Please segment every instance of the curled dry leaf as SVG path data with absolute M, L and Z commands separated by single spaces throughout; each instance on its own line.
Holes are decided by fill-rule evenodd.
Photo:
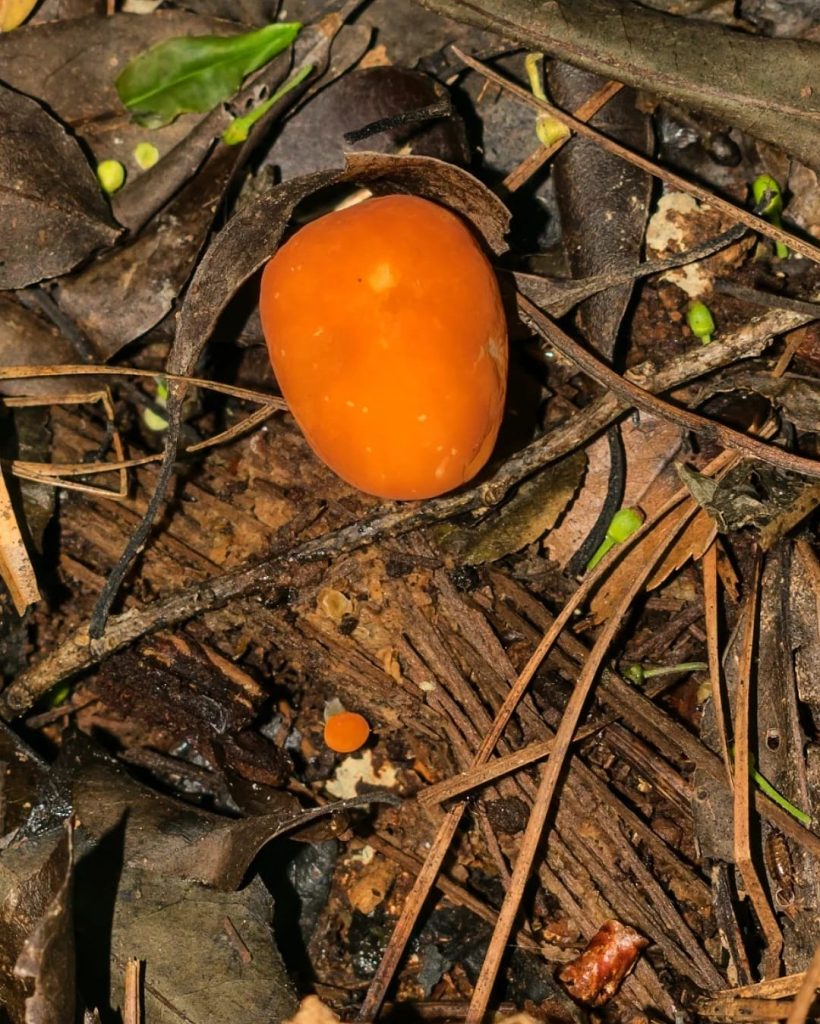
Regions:
M 0 574 L 8 588 L 18 614 L 22 615 L 28 606 L 39 601 L 40 595 L 35 574 L 24 543 L 2 472 L 0 470 Z
M 716 523 L 719 530 L 725 533 L 751 526 L 759 529 L 782 517 L 787 521 L 809 501 L 809 505 L 799 518 L 812 511 L 812 495 L 817 493 L 816 481 L 809 481 L 797 474 L 785 472 L 752 459 L 745 459 L 732 468 L 718 482 L 686 467 L 679 467 L 679 475 L 694 498 Z
M 35 282 L 68 272 L 97 249 L 114 241 L 118 233 L 94 175 L 79 145 L 51 115 L 35 101 L 0 85 L 0 179 L 5 183 L 0 195 L 0 289 L 23 288 Z
M 4 1013 L 4 1020 L 18 1024 L 71 1024 L 74 1020 L 74 990 L 73 935 L 71 911 L 72 844 L 68 826 L 60 825 L 5 845 L 0 863 L 0 1000 Z
M 564 966 L 558 973 L 558 978 L 573 997 L 581 1002 L 595 1006 L 603 1005 L 615 995 L 624 979 L 633 968 L 641 951 L 649 944 L 648 940 L 634 929 L 615 920 L 607 920 L 601 927 L 578 958 Z
M 55 890 L 40 919 L 25 940 L 14 968 L 14 975 L 25 982 L 30 992 L 25 1001 L 25 1024 L 72 1024 L 75 1019 L 75 975 L 74 926 L 72 909 L 73 857 L 73 825 L 68 821 L 63 837 L 57 845 L 49 861 L 49 869 L 54 881 Z
M 732 392 L 742 389 L 761 395 L 770 401 L 783 416 L 801 430 L 815 433 L 820 423 L 820 389 L 815 378 L 793 374 L 785 374 L 779 378 L 766 371 L 742 368 L 738 371 L 722 374 L 719 378 L 704 385 L 698 394 L 698 402 L 702 402 L 714 394 L 727 391 Z

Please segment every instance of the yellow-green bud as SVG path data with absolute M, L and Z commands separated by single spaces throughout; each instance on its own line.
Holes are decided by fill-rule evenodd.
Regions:
M 106 193 L 111 194 L 119 190 L 123 185 L 125 178 L 125 169 L 122 163 L 113 159 L 105 160 L 98 164 L 96 171 L 98 180 L 102 188 Z
M 715 330 L 715 323 L 710 310 L 703 302 L 696 301 L 689 304 L 687 315 L 687 324 L 694 335 L 699 338 L 704 345 L 709 343 Z
M 137 144 L 133 152 L 134 158 L 139 167 L 143 170 L 147 170 L 154 166 L 159 160 L 159 152 L 156 146 L 149 142 L 145 141 Z

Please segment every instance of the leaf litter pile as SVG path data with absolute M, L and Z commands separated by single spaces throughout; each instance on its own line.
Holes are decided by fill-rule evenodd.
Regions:
M 0 669 L 0 833 L 0 1004 L 8 1024 L 402 1020 L 806 1021 L 820 1015 L 820 562 L 817 555 L 820 403 L 820 19 L 810 1 L 633 3 L 623 0 L 285 0 L 123 0 L 0 0 Z M 357 308 L 346 247 L 328 246 L 305 292 L 262 313 L 269 338 L 297 322 L 294 358 L 310 368 L 295 397 L 281 349 L 274 378 L 258 309 L 263 267 L 319 222 L 351 225 L 395 196 L 415 198 L 498 280 L 509 337 L 509 372 L 496 330 L 473 360 L 461 354 L 484 297 L 464 286 L 448 249 L 418 271 L 450 284 L 406 309 L 406 361 L 378 354 L 380 321 Z M 451 481 L 444 444 L 416 501 L 388 483 L 421 459 L 415 438 L 483 401 L 470 373 L 489 355 L 506 376 L 504 418 L 475 421 L 488 451 Z M 420 245 L 414 225 L 367 240 L 366 254 Z M 338 378 L 359 380 L 375 407 L 329 403 Z M 401 419 L 411 392 L 429 405 L 411 429 Z M 396 285 L 384 261 L 367 281 L 375 294 Z M 384 486 L 350 486 L 355 461 Z M 347 315 L 345 345 L 319 338 Z

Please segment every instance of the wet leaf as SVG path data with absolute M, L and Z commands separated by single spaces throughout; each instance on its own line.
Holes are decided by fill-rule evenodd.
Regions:
M 52 805 L 62 803 L 57 800 L 48 766 L 21 739 L 14 731 L 4 724 L 0 724 L 0 762 L 13 769 L 4 772 L 2 818 L 0 822 L 0 835 L 6 836 L 13 831 L 20 830 L 22 835 L 29 831 L 40 834 L 44 829 L 46 820 L 53 826 L 65 817 L 70 809 L 63 804 L 58 808 Z
M 498 511 L 476 526 L 448 531 L 440 543 L 444 550 L 455 555 L 465 564 L 474 565 L 497 560 L 520 549 L 542 537 L 554 525 L 574 496 L 586 468 L 586 456 L 580 451 L 551 465 L 521 487 L 515 496 Z
M 0 179 L 4 184 L 0 197 L 0 289 L 22 288 L 35 282 L 67 272 L 97 249 L 114 241 L 118 234 L 93 173 L 79 145 L 50 114 L 32 99 L 0 86 Z
M 160 127 L 173 121 L 179 114 L 191 112 L 205 113 L 232 95 L 240 86 L 244 78 L 287 48 L 295 39 L 301 27 L 298 23 L 278 23 L 244 34 L 228 38 L 219 36 L 190 36 L 171 39 L 159 44 L 133 60 L 116 79 L 116 87 L 122 103 L 144 127 Z
M 74 990 L 73 945 L 70 894 L 71 868 L 71 839 L 64 825 L 5 848 L 0 863 L 0 1004 L 5 1012 L 4 1019 L 14 1024 L 70 1024 L 74 1019 Z
M 306 825 L 350 807 L 379 802 L 396 803 L 396 798 L 386 793 L 372 794 L 294 814 L 290 808 L 273 813 L 235 820 L 197 809 L 151 791 L 109 766 L 89 766 L 77 778 L 74 791 L 76 811 L 89 835 L 97 842 L 123 821 L 127 821 L 121 841 L 123 862 L 126 866 L 144 868 L 159 875 L 193 879 L 206 886 L 224 891 L 235 889 L 241 884 L 258 852 L 268 843 L 280 836 L 293 834 Z
M 150 983 L 145 992 L 145 1019 L 186 1024 L 234 1024 L 238 1021 L 284 1021 L 296 1010 L 297 998 L 272 937 L 273 899 L 258 878 L 239 892 L 218 892 L 181 878 L 163 878 L 141 870 L 125 869 L 118 883 L 111 930 L 112 980 L 111 1003 L 121 1002 L 120 975 L 115 966 L 135 955 L 150 965 Z
M 14 968 L 14 975 L 25 982 L 30 993 L 25 1002 L 25 1024 L 73 1024 L 75 1017 L 75 975 L 74 930 L 72 910 L 73 854 L 73 826 L 68 823 L 64 834 L 49 860 L 49 872 L 53 877 L 56 888 L 40 919 L 25 941 Z

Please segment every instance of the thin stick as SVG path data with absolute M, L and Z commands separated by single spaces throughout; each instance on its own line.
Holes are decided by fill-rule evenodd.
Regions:
M 571 135 L 557 140 L 549 146 L 541 145 L 531 153 L 509 173 L 501 183 L 501 187 L 510 193 L 517 190 L 572 138 Z M 622 82 L 609 81 L 594 93 L 574 111 L 574 115 L 579 121 L 587 122 L 614 96 L 624 87 Z
M 438 783 L 433 784 L 420 791 L 416 796 L 416 801 L 425 806 L 435 806 L 478 789 L 500 777 L 517 771 L 547 757 L 553 751 L 555 736 L 533 742 L 520 749 L 493 759 L 482 767 L 468 769 Z M 611 711 L 578 729 L 572 741 L 577 743 L 605 729 L 621 717 L 617 711 Z M 645 689 L 646 697 L 653 697 L 674 684 L 673 676 Z
M 578 134 L 595 142 L 602 148 L 702 201 L 706 202 L 767 237 L 784 244 L 814 262 L 820 262 L 820 249 L 799 237 L 769 222 L 662 167 L 646 157 L 632 151 L 590 127 L 582 121 L 537 98 L 521 86 L 499 74 L 487 65 L 467 55 L 454 45 L 453 52 L 468 66 L 533 107 L 549 114 Z
M 720 745 L 730 790 L 733 784 L 731 768 L 732 764 L 726 730 L 726 716 L 722 688 L 718 628 L 717 547 L 714 540 L 703 557 L 702 564 L 707 651 L 712 696 Z
M 520 847 L 509 889 L 505 896 L 491 940 L 473 994 L 466 1024 L 481 1024 L 485 1016 L 496 979 L 542 837 L 543 830 L 574 733 L 608 648 L 622 625 L 622 617 L 666 551 L 697 511 L 695 502 L 688 502 L 687 514 L 666 528 L 659 528 L 660 536 L 652 556 L 632 581 L 604 626 L 587 660 L 567 705 L 556 733 L 554 749 L 544 768 L 529 820 Z
M 734 858 L 764 935 L 767 949 L 763 959 L 763 975 L 774 978 L 779 972 L 779 961 L 783 943 L 779 925 L 771 909 L 752 858 L 750 827 L 750 789 L 749 730 L 752 668 L 756 636 L 761 566 L 761 557 L 758 552 L 755 558 L 746 606 L 735 703 L 734 741 L 735 745 L 733 818 L 734 822 Z
M 143 1017 L 142 1004 L 142 988 L 141 984 L 142 962 L 138 959 L 130 959 L 126 962 L 124 973 L 123 1024 L 142 1024 Z
M 17 380 L 48 377 L 75 376 L 118 376 L 152 378 L 162 377 L 167 380 L 210 390 L 240 399 L 277 407 L 283 409 L 288 408 L 281 397 L 267 394 L 260 391 L 189 376 L 162 371 L 154 371 L 127 367 L 123 368 L 104 365 L 72 364 L 59 364 L 44 366 L 26 364 L 0 367 L 0 380 Z M 45 404 L 41 398 L 32 400 L 11 397 L 1 399 L 7 405 L 22 405 L 33 401 L 37 404 Z
M 518 306 L 539 333 L 587 374 L 628 403 L 650 411 L 662 418 L 686 429 L 712 438 L 723 446 L 783 469 L 820 479 L 820 461 L 792 454 L 690 411 L 672 405 L 617 373 L 573 340 L 523 295 L 518 295 Z
M 785 338 L 786 343 L 783 351 L 776 364 L 772 370 L 771 375 L 776 378 L 782 377 L 792 360 L 803 339 L 803 333 L 802 328 L 798 328 L 788 334 Z
M 805 1024 L 814 1003 L 817 991 L 820 986 L 820 944 L 815 951 L 811 962 L 805 973 L 803 981 L 794 999 L 786 1024 Z

